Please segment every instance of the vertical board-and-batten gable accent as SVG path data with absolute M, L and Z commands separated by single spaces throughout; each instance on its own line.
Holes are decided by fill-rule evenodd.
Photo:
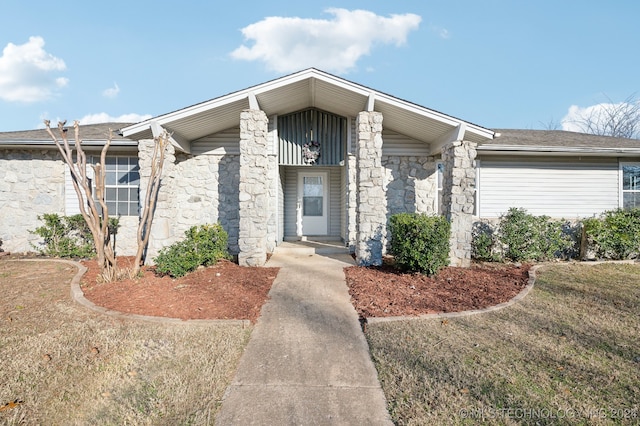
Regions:
M 536 157 L 511 157 L 507 158 L 489 157 L 481 160 L 479 164 L 478 195 L 477 215 L 483 218 L 499 217 L 513 207 L 524 208 L 531 214 L 570 219 L 597 215 L 606 210 L 618 208 L 618 161 L 614 158 L 599 158 L 587 157 L 567 159 L 555 159 Z
M 347 120 L 343 117 L 313 109 L 302 111 L 277 117 L 277 132 L 279 140 L 279 164 L 284 165 L 305 165 L 303 157 L 303 146 L 312 141 L 320 143 L 320 156 L 315 166 L 339 165 L 344 160 L 344 156 L 347 134 Z

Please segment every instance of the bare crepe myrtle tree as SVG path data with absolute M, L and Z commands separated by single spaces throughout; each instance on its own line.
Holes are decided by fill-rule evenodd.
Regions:
M 117 267 L 115 251 L 110 239 L 109 222 L 109 213 L 105 198 L 105 161 L 107 152 L 113 139 L 113 132 L 110 128 L 108 137 L 101 151 L 99 163 L 89 165 L 93 170 L 94 180 L 92 185 L 91 179 L 87 172 L 87 157 L 82 146 L 78 121 L 74 121 L 74 143 L 72 148 L 65 126 L 66 121 L 58 122 L 59 139 L 50 128 L 50 120 L 44 120 L 46 130 L 53 140 L 62 156 L 65 163 L 70 169 L 72 184 L 77 195 L 80 211 L 90 230 L 95 244 L 97 261 L 100 268 L 102 279 L 108 282 L 125 275 L 137 276 L 140 271 L 143 256 L 149 237 L 162 171 L 165 151 L 171 136 L 165 131 L 155 139 L 154 150 L 152 155 L 151 172 L 142 211 L 137 234 L 137 249 L 134 267 L 128 271 L 119 271 Z
M 615 104 L 610 98 L 608 103 L 601 104 L 599 108 L 595 108 L 589 113 L 577 118 L 574 122 L 582 132 L 592 134 L 603 136 L 611 136 L 623 138 L 640 138 L 640 101 L 635 95 L 631 95 L 621 102 Z
M 137 249 L 134 267 L 132 275 L 137 276 L 144 261 L 143 257 L 145 254 L 148 243 L 160 185 L 166 150 L 171 136 L 165 129 L 161 134 L 154 138 L 154 146 L 151 158 L 150 173 L 143 204 L 142 212 L 137 231 Z

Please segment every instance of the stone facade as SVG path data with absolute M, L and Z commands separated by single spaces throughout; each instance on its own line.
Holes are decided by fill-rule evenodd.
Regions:
M 220 222 L 223 228 L 229 235 L 229 249 L 232 254 L 238 254 L 239 220 L 238 210 L 239 166 L 239 155 L 203 155 L 195 156 L 181 153 L 175 154 L 174 148 L 170 146 L 165 161 L 148 250 L 147 260 L 151 261 L 160 249 L 184 238 L 184 232 L 194 225 L 207 224 Z M 146 192 L 150 170 L 150 162 L 154 140 L 145 140 L 139 142 L 139 157 L 141 173 L 141 182 L 140 193 L 142 198 Z
M 268 129 L 268 118 L 262 110 L 244 110 L 241 114 L 240 122 L 239 217 L 239 246 L 238 261 L 240 265 L 247 266 L 263 265 L 266 261 L 266 256 L 271 246 L 269 239 L 273 239 L 273 246 L 275 246 L 276 215 L 275 215 L 277 192 L 276 178 L 277 172 L 277 162 L 267 139 Z
M 360 265 L 381 265 L 386 245 L 387 203 L 384 187 L 384 173 L 382 165 L 382 114 L 378 112 L 359 112 L 356 122 L 356 192 L 356 262 Z
M 2 242 L 0 249 L 11 252 L 25 252 L 34 250 L 32 244 L 38 243 L 39 237 L 28 232 L 42 225 L 37 216 L 47 213 L 57 213 L 64 216 L 65 203 L 64 184 L 64 164 L 58 152 L 53 150 L 0 150 L 0 238 Z
M 397 213 L 420 213 L 433 214 L 437 213 L 437 183 L 436 164 L 432 157 L 400 156 L 393 156 L 383 155 L 382 162 L 385 172 L 385 190 L 387 202 L 387 217 Z
M 471 260 L 472 227 L 474 219 L 476 172 L 475 166 L 476 144 L 468 141 L 456 141 L 445 144 L 442 149 L 442 160 L 444 164 L 443 185 L 443 213 L 451 224 L 450 255 L 450 264 L 454 266 L 469 267 Z

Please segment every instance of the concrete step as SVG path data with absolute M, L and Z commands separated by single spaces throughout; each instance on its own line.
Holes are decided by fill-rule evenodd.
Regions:
M 349 251 L 342 241 L 286 241 L 277 246 L 274 253 L 306 255 L 321 254 L 348 254 Z

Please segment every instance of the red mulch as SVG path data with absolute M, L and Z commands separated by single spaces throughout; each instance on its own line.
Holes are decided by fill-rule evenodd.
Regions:
M 248 319 L 255 324 L 279 268 L 241 267 L 229 261 L 220 261 L 214 266 L 199 269 L 184 277 L 174 279 L 168 276 L 159 276 L 155 274 L 152 267 L 145 267 L 141 278 L 124 280 L 108 283 L 96 283 L 98 270 L 96 261 L 86 261 L 82 263 L 89 269 L 82 279 L 82 289 L 86 298 L 99 306 L 126 313 L 185 319 Z M 118 257 L 118 263 L 120 267 L 128 265 L 132 259 Z
M 278 268 L 242 267 L 224 260 L 214 266 L 200 269 L 179 279 L 156 275 L 151 267 L 143 267 L 143 277 L 134 280 L 128 279 L 110 283 L 97 283 L 98 268 L 95 261 L 84 261 L 89 270 L 82 278 L 82 288 L 86 298 L 99 306 L 126 313 L 185 319 L 247 319 L 255 323 L 273 282 L 278 272 Z M 349 267 L 344 269 L 352 301 L 359 315 L 365 317 L 410 316 L 430 313 L 453 312 L 484 308 L 508 301 L 520 292 L 527 284 L 529 265 L 511 265 L 495 264 L 475 265 L 470 268 L 444 268 L 435 278 L 417 274 L 399 273 L 388 264 L 379 268 Z M 133 259 L 119 257 L 119 267 L 126 266 Z
M 352 267 L 346 268 L 345 272 L 353 304 L 361 317 L 375 317 L 406 316 L 436 313 L 457 312 L 484 308 L 508 301 L 518 294 L 528 283 L 530 265 L 516 265 L 489 264 L 485 265 L 474 265 L 470 268 L 446 267 L 435 276 L 429 277 L 419 274 L 400 273 L 387 264 L 378 268 Z

